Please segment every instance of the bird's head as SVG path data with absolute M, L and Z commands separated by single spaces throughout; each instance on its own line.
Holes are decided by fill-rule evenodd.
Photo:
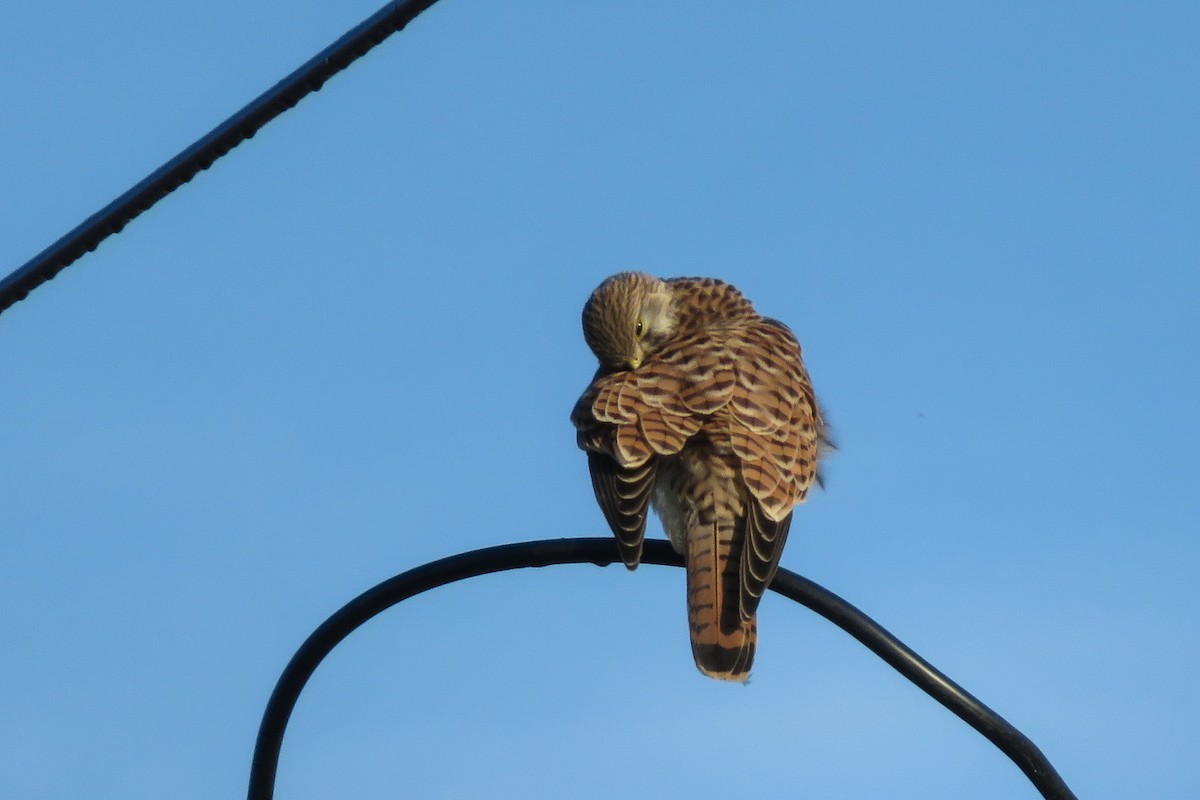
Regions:
M 666 282 L 644 273 L 622 272 L 608 278 L 595 289 L 585 305 L 582 316 L 584 337 L 605 372 L 636 369 L 673 333 L 677 325 L 672 291 Z

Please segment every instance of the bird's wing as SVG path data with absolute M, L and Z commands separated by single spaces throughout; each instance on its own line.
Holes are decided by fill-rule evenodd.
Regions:
M 752 618 L 763 593 L 776 572 L 791 521 L 792 508 L 804 499 L 815 478 L 823 425 L 796 339 L 786 326 L 766 318 L 731 335 L 727 341 L 735 366 L 735 384 L 728 404 L 731 447 L 740 464 L 741 475 L 750 496 L 741 560 L 741 610 L 744 618 Z
M 591 478 L 598 504 L 619 542 L 624 563 L 631 568 L 638 564 L 649 502 L 656 475 L 658 457 L 677 454 L 692 436 L 700 431 L 705 416 L 727 404 L 734 385 L 734 371 L 727 358 L 709 348 L 697 348 L 693 336 L 665 348 L 638 369 L 597 376 L 571 412 L 579 446 L 588 452 Z

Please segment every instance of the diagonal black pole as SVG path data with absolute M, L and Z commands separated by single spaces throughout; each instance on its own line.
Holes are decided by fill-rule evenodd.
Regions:
M 366 621 L 399 602 L 426 591 L 456 581 L 507 570 L 574 563 L 593 563 L 601 567 L 620 561 L 615 541 L 609 537 L 542 540 L 504 545 L 459 554 L 420 566 L 387 580 L 364 592 L 327 619 L 302 645 L 285 668 L 266 706 L 253 755 L 248 794 L 249 800 L 272 800 L 284 730 L 302 689 L 321 661 L 345 638 Z M 819 613 L 862 643 L 911 681 L 982 734 L 1017 764 L 1046 800 L 1077 800 L 1040 750 L 1018 730 L 923 659 L 858 609 L 814 582 L 781 568 L 769 588 Z M 646 540 L 641 562 L 667 566 L 683 566 L 682 559 L 665 540 Z
M 402 28 L 437 0 L 399 0 L 389 3 L 109 204 L 0 281 L 0 313 L 26 297 L 34 289 L 95 248 L 107 237 L 121 231 L 124 226 L 273 120 L 391 35 Z

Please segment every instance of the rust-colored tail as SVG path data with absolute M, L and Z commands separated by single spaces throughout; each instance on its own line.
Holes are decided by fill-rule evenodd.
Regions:
M 740 611 L 739 568 L 739 553 L 734 541 L 734 529 L 713 524 L 694 527 L 688 531 L 686 560 L 687 572 L 687 600 L 691 643 L 695 663 L 701 672 L 715 679 L 741 682 L 748 679 L 753 660 L 756 641 L 756 618 L 743 619 Z

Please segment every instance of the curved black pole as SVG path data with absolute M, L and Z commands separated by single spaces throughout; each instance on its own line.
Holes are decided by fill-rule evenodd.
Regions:
M 310 93 L 319 90 L 324 83 L 395 32 L 400 30 L 437 0 L 397 0 L 386 5 L 113 201 L 0 281 L 0 313 L 26 297 L 30 292 L 100 244 L 105 238 L 122 230 L 128 223 L 231 150 Z
M 467 578 L 514 569 L 573 563 L 593 563 L 601 567 L 620 561 L 615 541 L 609 537 L 542 540 L 504 545 L 459 554 L 420 566 L 380 583 L 349 602 L 318 627 L 300 647 L 283 672 L 267 704 L 256 743 L 250 774 L 248 800 L 271 800 L 285 727 L 300 693 L 312 673 L 329 652 L 360 625 L 391 606 L 433 588 Z M 887 663 L 990 740 L 1016 763 L 1046 800 L 1077 800 L 1039 749 L 1008 722 L 941 673 L 854 606 L 813 582 L 781 567 L 769 588 L 817 612 L 865 645 Z M 646 540 L 641 562 L 667 566 L 683 566 L 682 559 L 665 540 Z

